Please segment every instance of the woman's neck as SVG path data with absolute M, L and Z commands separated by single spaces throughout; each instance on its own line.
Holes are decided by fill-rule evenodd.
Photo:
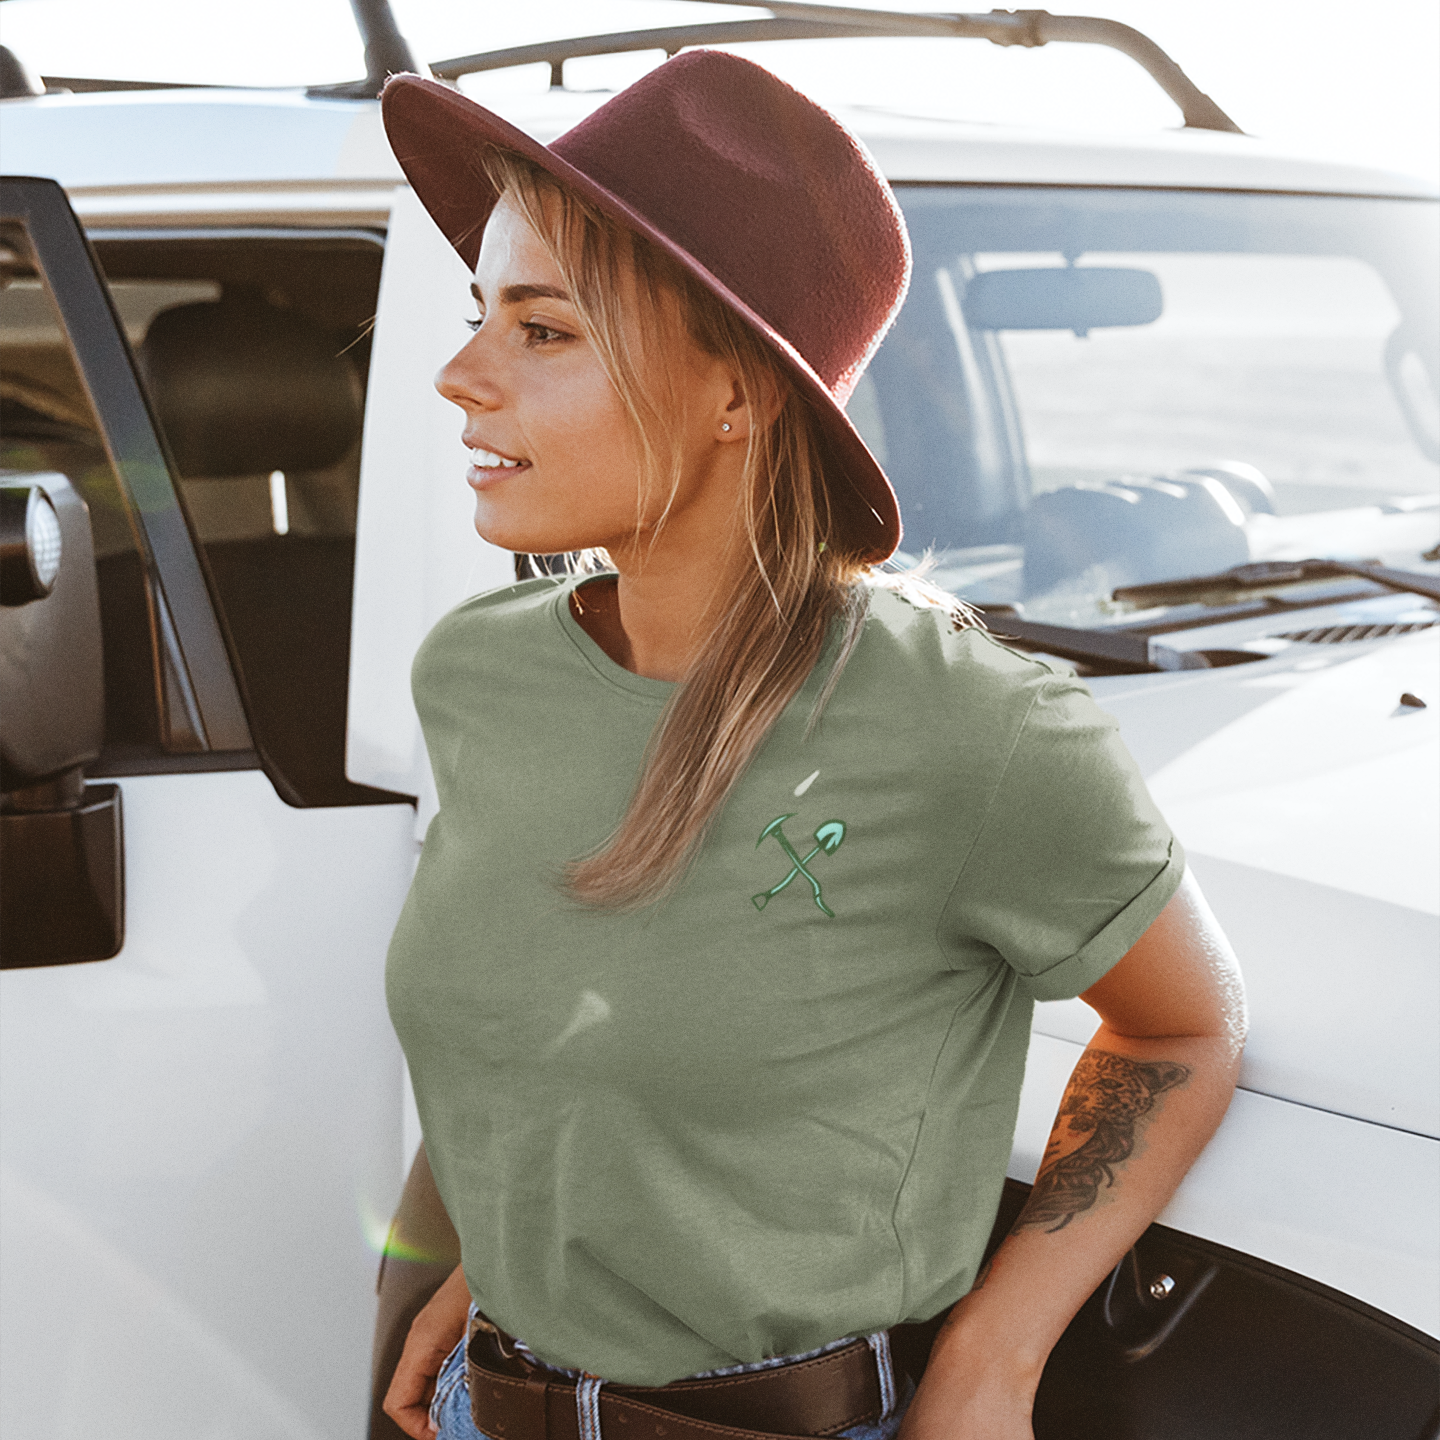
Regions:
M 733 588 L 732 566 L 727 564 L 726 547 L 715 545 L 703 556 L 658 545 L 639 566 L 630 563 L 632 557 L 612 554 L 620 573 L 585 584 L 572 594 L 572 611 L 581 627 L 614 662 L 638 675 L 665 681 L 682 681 L 723 609 L 723 596 Z

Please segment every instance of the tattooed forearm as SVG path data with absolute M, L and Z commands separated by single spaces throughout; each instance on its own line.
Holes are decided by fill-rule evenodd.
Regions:
M 1087 1050 L 1082 1057 L 1067 1087 L 1039 1174 L 1014 1229 L 1041 1228 L 1051 1234 L 1065 1227 L 1074 1217 L 1094 1207 L 1102 1190 L 1114 1184 L 1115 1170 L 1132 1155 L 1139 1132 L 1165 1092 L 1183 1086 L 1191 1075 L 1188 1067 L 1177 1062 L 1141 1060 L 1105 1051 Z

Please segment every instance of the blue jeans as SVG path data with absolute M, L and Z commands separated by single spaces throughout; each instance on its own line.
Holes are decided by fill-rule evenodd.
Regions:
M 477 1429 L 472 1418 L 466 1371 L 466 1340 L 462 1339 L 446 1359 L 439 1372 L 430 1414 L 438 1429 L 438 1440 L 493 1440 Z M 899 1389 L 890 1362 L 888 1344 L 871 1341 L 880 1373 L 882 1395 L 891 1397 L 890 1413 L 875 1422 L 863 1423 L 839 1432 L 835 1440 L 894 1440 L 913 1394 L 913 1387 L 901 1376 Z M 737 1373 L 773 1367 L 785 1361 L 772 1360 L 728 1367 L 723 1373 Z M 851 1343 L 847 1339 L 835 1345 Z

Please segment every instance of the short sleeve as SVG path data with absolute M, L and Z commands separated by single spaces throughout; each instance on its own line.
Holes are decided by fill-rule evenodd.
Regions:
M 1055 1000 L 1075 997 L 1101 978 L 1143 934 L 1179 887 L 1184 868 L 1183 852 L 1150 797 L 1136 765 L 1121 742 L 1116 722 L 1099 709 L 1082 683 L 1070 676 L 1048 674 L 1032 682 L 1032 700 L 941 919 L 941 939 L 962 964 L 979 948 L 995 953 L 1024 978 L 1036 999 Z

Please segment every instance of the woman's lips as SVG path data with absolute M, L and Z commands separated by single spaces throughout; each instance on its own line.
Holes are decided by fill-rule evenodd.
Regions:
M 530 468 L 529 461 L 516 459 L 499 453 L 471 447 L 471 462 L 466 475 L 467 482 L 474 488 L 483 488 L 493 484 L 506 477 Z

